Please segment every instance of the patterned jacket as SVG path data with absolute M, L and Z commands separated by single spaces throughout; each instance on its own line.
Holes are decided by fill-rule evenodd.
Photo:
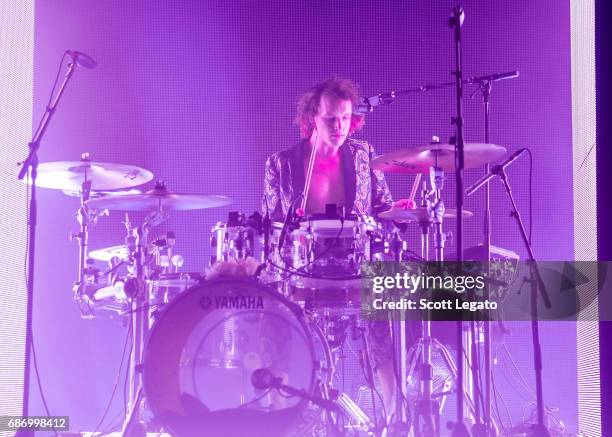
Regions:
M 393 201 L 386 182 L 383 173 L 370 168 L 370 161 L 374 154 L 373 148 L 365 141 L 349 139 L 341 147 L 341 158 L 344 174 L 344 185 L 346 196 L 346 207 L 352 214 L 360 216 L 369 215 L 375 216 L 390 207 Z M 303 192 L 305 182 L 304 165 L 306 141 L 302 141 L 292 148 L 274 154 L 268 158 L 265 168 L 264 193 L 262 200 L 262 212 L 265 216 L 268 211 L 272 220 L 278 220 L 284 217 L 293 200 Z

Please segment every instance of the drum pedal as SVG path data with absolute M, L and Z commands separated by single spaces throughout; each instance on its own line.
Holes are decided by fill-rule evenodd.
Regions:
M 363 431 L 367 432 L 374 429 L 375 425 L 363 410 L 346 394 L 342 392 L 338 392 L 337 398 L 334 402 L 349 419 L 355 427 L 357 427 L 359 431 Z

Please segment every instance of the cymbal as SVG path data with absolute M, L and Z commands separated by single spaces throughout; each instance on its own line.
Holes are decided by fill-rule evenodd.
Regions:
M 42 163 L 38 165 L 36 184 L 39 187 L 72 191 L 81 190 L 84 181 L 91 181 L 91 191 L 97 191 L 123 189 L 134 187 L 146 183 L 153 179 L 153 174 L 149 171 L 135 166 L 120 164 L 85 161 L 62 161 Z
M 119 245 L 90 251 L 88 254 L 88 258 L 100 261 L 110 261 L 114 256 L 122 260 L 128 258 L 129 254 L 128 247 L 125 245 Z
M 399 223 L 405 223 L 416 222 L 420 223 L 425 222 L 431 222 L 432 219 L 427 208 L 425 207 L 418 207 L 415 209 L 392 208 L 386 211 L 381 212 L 378 216 L 381 218 L 395 221 Z M 445 219 L 453 219 L 457 217 L 457 212 L 455 208 L 446 208 L 443 217 Z M 463 218 L 468 218 L 473 216 L 472 212 L 463 209 Z
M 401 150 L 384 154 L 372 160 L 371 168 L 385 172 L 405 174 L 428 173 L 431 166 L 441 167 L 444 171 L 451 172 L 455 170 L 455 145 L 451 144 L 434 143 L 429 145 Z M 495 144 L 479 143 L 465 143 L 464 148 L 464 168 L 475 168 L 498 159 L 506 154 L 506 148 Z
M 129 195 L 142 194 L 142 190 L 135 188 L 131 188 L 133 189 L 108 191 L 109 190 L 93 191 L 90 194 L 90 199 L 106 197 L 111 196 L 122 196 Z M 63 190 L 64 194 L 71 197 L 80 197 L 82 194 L 81 190 Z
M 233 200 L 227 197 L 218 195 L 184 194 L 173 193 L 163 187 L 157 187 L 142 194 L 119 196 L 112 196 L 86 201 L 88 207 L 101 210 L 105 209 L 127 211 L 154 211 L 152 210 L 177 211 L 203 209 L 224 206 L 233 203 Z

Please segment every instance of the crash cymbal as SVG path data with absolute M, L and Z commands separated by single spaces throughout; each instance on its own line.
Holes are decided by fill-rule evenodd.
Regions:
M 113 196 L 90 200 L 86 204 L 89 208 L 128 211 L 176 211 L 202 209 L 224 206 L 233 203 L 232 199 L 224 196 L 216 195 L 186 194 L 173 193 L 169 191 L 162 185 L 142 194 L 121 196 Z
M 38 165 L 36 183 L 38 187 L 74 191 L 80 190 L 84 181 L 91 181 L 91 191 L 116 190 L 134 187 L 145 183 L 153 179 L 153 174 L 149 171 L 135 166 L 120 164 L 84 161 L 54 162 L 42 163 Z
M 451 144 L 434 143 L 429 145 L 396 151 L 384 154 L 372 160 L 371 168 L 389 173 L 411 174 L 422 173 L 428 173 L 431 166 L 441 167 L 444 171 L 451 172 L 455 170 L 455 145 Z M 496 160 L 505 155 L 506 151 L 505 147 L 493 144 L 481 143 L 465 143 L 464 148 L 464 163 L 466 169 L 478 167 Z
M 432 219 L 427 208 L 425 207 L 418 207 L 415 209 L 392 208 L 379 214 L 380 218 L 391 220 L 401 223 L 417 222 L 419 223 L 432 221 Z M 446 208 L 443 217 L 445 219 L 453 219 L 457 217 L 457 212 L 455 208 Z M 472 212 L 463 209 L 463 218 L 468 218 L 473 216 Z
M 129 251 L 127 245 L 119 245 L 90 251 L 88 254 L 88 258 L 100 261 L 104 261 L 109 262 L 112 258 L 116 257 L 122 260 L 127 259 L 129 255 Z
M 142 194 L 142 191 L 134 188 L 134 189 L 121 190 L 109 191 L 92 191 L 90 194 L 90 199 L 107 197 L 110 196 L 118 196 L 133 195 Z M 63 190 L 64 194 L 71 197 L 81 197 L 82 193 L 81 190 Z

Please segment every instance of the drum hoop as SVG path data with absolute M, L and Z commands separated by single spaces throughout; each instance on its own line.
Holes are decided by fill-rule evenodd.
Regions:
M 323 345 L 325 358 L 331 366 L 331 354 L 324 338 L 312 327 L 317 325 L 311 320 L 307 318 L 303 310 L 296 304 L 292 302 L 268 285 L 259 282 L 252 278 L 221 278 L 208 281 L 203 281 L 187 289 L 183 293 L 161 310 L 159 318 L 150 331 L 144 349 L 142 367 L 142 383 L 144 392 L 154 413 L 157 414 L 168 411 L 160 408 L 158 402 L 160 397 L 155 390 L 158 377 L 156 368 L 163 360 L 151 350 L 160 347 L 156 343 L 163 342 L 163 337 L 159 337 L 167 330 L 164 321 L 176 308 L 196 290 L 202 288 L 208 288 L 213 289 L 217 284 L 224 283 L 233 284 L 237 283 L 247 287 L 254 287 L 267 294 L 270 299 L 276 299 L 282 305 L 286 306 L 297 321 L 309 353 L 313 359 L 317 358 L 314 342 L 314 335 L 318 336 Z M 177 399 L 177 412 L 182 413 L 180 405 L 180 391 L 179 372 L 174 372 L 174 377 L 170 374 L 181 366 L 178 361 L 174 363 L 173 369 L 167 369 L 167 374 L 175 379 L 176 392 L 172 394 Z M 315 389 L 317 384 L 317 369 L 313 360 L 310 379 L 308 393 L 312 393 Z M 206 313 L 197 320 L 202 321 L 213 308 L 204 310 Z M 294 407 L 303 408 L 304 403 L 299 401 Z M 238 310 L 237 314 L 246 312 Z M 190 328 L 192 329 L 196 326 L 197 322 Z M 182 351 L 183 344 L 178 351 Z

